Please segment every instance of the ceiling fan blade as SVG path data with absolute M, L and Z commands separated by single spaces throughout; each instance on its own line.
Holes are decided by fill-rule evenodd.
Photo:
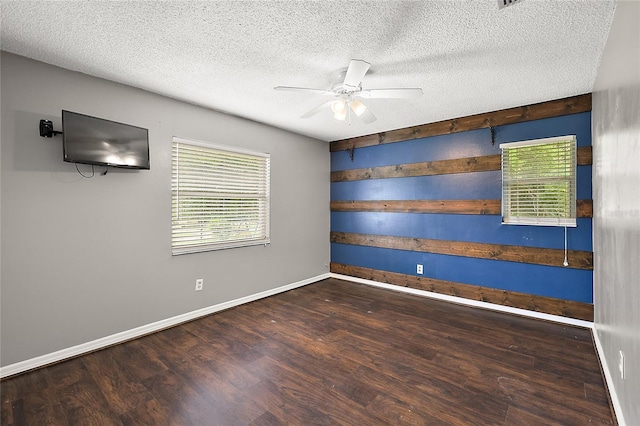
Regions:
M 364 76 L 367 72 L 371 65 L 367 62 L 362 60 L 351 60 L 344 79 L 344 85 L 358 88 Z
M 395 98 L 400 99 L 415 98 L 419 97 L 423 95 L 423 90 L 420 88 L 390 88 L 386 89 L 378 89 L 364 90 L 357 94 L 364 98 Z
M 273 90 L 285 91 L 292 91 L 309 93 L 324 94 L 322 95 L 328 94 L 333 95 L 333 92 L 328 90 L 321 89 L 307 88 L 298 87 L 284 86 L 277 86 L 273 88 L 275 89 Z
M 334 101 L 333 100 L 329 100 L 329 101 L 324 102 L 308 111 L 304 114 L 299 117 L 301 118 L 308 118 L 320 112 L 327 105 Z
M 375 121 L 376 121 L 376 117 L 372 114 L 368 108 L 358 117 L 366 124 L 369 124 Z

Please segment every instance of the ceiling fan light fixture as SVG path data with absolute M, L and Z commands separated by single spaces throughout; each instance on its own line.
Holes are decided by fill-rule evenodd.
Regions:
M 346 121 L 351 125 L 352 113 L 356 115 L 363 124 L 370 124 L 376 120 L 375 115 L 358 98 L 394 98 L 398 99 L 409 98 L 415 98 L 423 95 L 423 90 L 419 88 L 383 88 L 367 90 L 362 90 L 362 80 L 370 68 L 370 64 L 364 60 L 352 59 L 346 71 L 340 74 L 341 82 L 333 82 L 330 89 L 318 89 L 289 86 L 276 86 L 275 90 L 284 90 L 313 93 L 332 97 L 321 104 L 301 115 L 303 119 L 313 116 L 321 111 L 326 110 L 326 106 L 330 105 L 335 120 Z M 514 2 L 522 0 L 498 0 Z
M 347 113 L 347 109 L 348 105 L 344 98 L 339 98 L 331 103 L 331 108 L 334 114 L 334 118 L 337 120 L 342 121 L 346 120 Z
M 347 113 L 346 109 L 341 112 L 334 112 L 334 113 L 333 117 L 337 120 L 341 121 L 345 121 L 346 119 Z
M 367 108 L 363 103 L 358 100 L 355 100 L 350 103 L 350 106 L 354 113 L 359 117 L 367 110 Z
M 346 103 L 344 99 L 340 98 L 337 99 L 331 103 L 331 108 L 334 113 L 334 115 L 339 114 L 345 114 L 346 112 Z

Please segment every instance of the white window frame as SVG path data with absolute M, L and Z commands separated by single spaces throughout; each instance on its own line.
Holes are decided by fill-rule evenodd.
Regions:
M 577 140 L 576 135 L 564 136 L 500 144 L 502 163 L 502 224 L 513 225 L 528 225 L 576 227 L 576 208 Z M 523 172 L 517 177 L 510 176 L 509 150 L 516 150 L 529 147 L 543 145 L 557 145 L 563 142 L 569 144 L 570 148 L 568 155 L 563 158 L 563 162 L 555 165 L 541 162 L 538 170 L 529 169 Z M 539 205 L 539 201 L 544 198 L 545 191 L 533 192 L 535 202 L 516 205 L 517 195 L 522 193 L 525 189 L 530 192 L 532 187 L 541 188 L 541 183 L 564 184 L 569 192 L 569 206 L 555 207 L 559 204 Z M 516 216 L 511 213 L 517 210 L 528 210 L 527 214 Z M 550 216 L 552 208 L 558 208 L 562 213 L 554 216 Z M 533 162 L 541 160 L 532 155 L 528 161 Z M 553 197 L 554 192 L 550 191 L 546 193 Z M 551 174 L 557 171 L 556 175 Z
M 171 246 L 173 255 L 192 253 L 257 245 L 266 245 L 270 243 L 270 154 L 223 145 L 172 137 L 172 223 Z M 200 205 L 200 209 L 193 209 L 193 205 Z M 177 208 L 182 204 L 183 208 Z

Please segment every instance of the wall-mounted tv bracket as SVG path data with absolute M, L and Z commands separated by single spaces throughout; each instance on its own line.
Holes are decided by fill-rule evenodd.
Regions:
M 63 132 L 61 131 L 56 131 L 53 129 L 53 125 L 52 121 L 48 120 L 41 119 L 39 123 L 39 132 L 41 137 L 46 137 L 51 138 L 54 136 L 63 134 Z

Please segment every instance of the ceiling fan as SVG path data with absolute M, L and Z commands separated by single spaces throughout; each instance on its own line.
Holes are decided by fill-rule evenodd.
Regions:
M 325 106 L 330 105 L 335 119 L 342 121 L 348 120 L 351 124 L 351 114 L 354 114 L 367 124 L 377 120 L 373 114 L 360 100 L 360 98 L 413 98 L 421 96 L 423 92 L 421 88 L 388 88 L 363 90 L 362 85 L 362 80 L 369 69 L 371 64 L 363 60 L 352 59 L 344 74 L 344 79 L 333 84 L 329 90 L 286 86 L 275 86 L 275 90 L 303 92 L 327 96 L 331 98 L 302 115 L 301 118 L 308 118 L 320 112 Z

